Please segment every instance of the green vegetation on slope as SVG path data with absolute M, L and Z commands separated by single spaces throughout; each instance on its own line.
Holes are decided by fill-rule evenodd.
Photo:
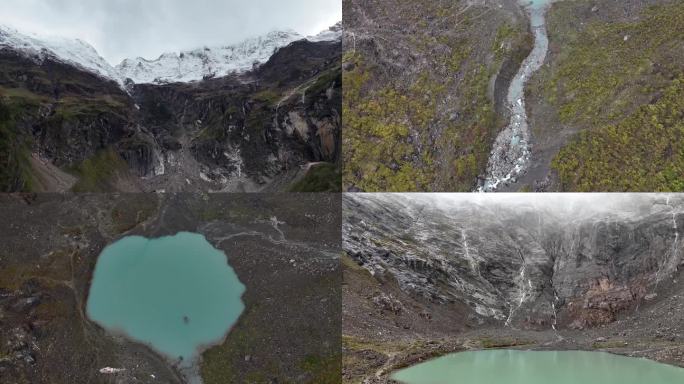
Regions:
M 0 93 L 0 192 L 30 191 L 32 188 L 32 170 L 30 160 L 31 142 L 17 131 L 16 126 L 16 117 L 17 111 L 23 109 L 22 105 L 15 105 L 3 100 Z
M 31 75 L 33 89 L 26 88 L 26 84 L 14 83 L 5 78 L 5 85 L 0 86 L 0 191 L 7 192 L 21 191 L 26 192 L 40 187 L 31 164 L 31 152 L 34 141 L 47 142 L 61 158 L 73 158 L 73 155 L 62 153 L 69 150 L 69 141 L 74 139 L 72 132 L 82 126 L 87 130 L 91 129 L 91 125 L 100 123 L 104 120 L 125 120 L 125 100 L 122 95 L 96 94 L 75 95 L 65 91 L 61 92 L 58 99 L 46 93 L 52 87 L 47 73 L 40 69 L 27 70 L 14 67 L 16 63 L 0 60 L 3 71 L 23 71 Z M 72 167 L 77 169 L 77 173 L 86 175 L 87 179 L 78 184 L 76 189 L 82 191 L 101 190 L 106 187 L 104 181 L 108 175 L 97 174 L 108 167 L 117 167 L 120 163 L 107 164 L 107 158 L 100 161 L 97 157 Z M 81 93 L 88 83 L 64 77 L 59 87 L 66 89 L 76 89 Z M 40 127 L 39 137 L 33 137 L 29 127 Z
M 336 165 L 329 163 L 323 163 L 312 166 L 303 178 L 292 185 L 289 190 L 291 192 L 341 192 L 341 173 Z
M 429 171 L 433 159 L 427 151 L 420 160 L 424 169 L 417 169 L 412 163 L 413 157 L 421 155 L 408 141 L 410 126 L 427 131 L 427 125 L 434 119 L 436 98 L 443 96 L 444 88 L 439 84 L 428 82 L 427 75 L 423 77 L 424 84 L 415 84 L 405 95 L 388 86 L 367 96 L 362 96 L 361 89 L 364 81 L 370 76 L 359 54 L 347 54 L 344 59 L 345 63 L 352 62 L 356 69 L 345 73 L 343 89 L 343 109 L 344 133 L 343 146 L 345 153 L 345 175 L 348 183 L 353 183 L 362 189 L 368 191 L 404 191 L 421 190 L 427 188 Z
M 31 191 L 34 186 L 33 174 L 31 164 L 31 140 L 19 130 L 18 123 L 22 117 L 31 116 L 36 113 L 42 98 L 25 89 L 0 87 L 0 192 Z
M 336 352 L 330 355 L 323 350 L 339 351 L 339 346 L 325 345 L 336 339 L 318 325 L 310 325 L 302 318 L 292 318 L 287 325 L 272 326 L 273 307 L 268 304 L 246 303 L 246 309 L 228 334 L 226 340 L 221 344 L 213 346 L 203 352 L 200 370 L 203 381 L 207 384 L 240 383 L 267 384 L 271 383 L 298 384 L 339 384 L 341 380 L 341 356 Z M 287 353 L 295 353 L 302 356 L 290 356 L 285 360 L 279 360 L 276 355 L 267 360 L 255 361 L 253 357 L 266 355 L 282 348 L 282 338 L 298 338 L 290 343 L 298 345 L 296 352 L 291 349 Z M 323 279 L 310 286 L 312 280 L 305 284 L 312 290 L 330 289 L 330 281 Z M 300 310 L 298 303 L 289 303 L 289 307 L 295 313 Z M 300 296 L 290 294 L 286 295 L 293 300 L 301 300 Z M 288 335 L 282 334 L 284 327 L 291 327 Z M 286 360 L 299 361 L 293 365 L 285 364 Z M 311 292 L 301 292 L 302 298 Z M 307 315 L 306 320 L 313 320 Z M 271 351 L 264 354 L 264 350 Z
M 91 158 L 87 159 L 77 166 L 74 171 L 80 178 L 73 188 L 73 192 L 104 192 L 114 190 L 111 183 L 113 178 L 120 172 L 124 172 L 127 168 L 126 162 L 112 149 L 106 149 L 99 152 Z
M 368 48 L 360 43 L 357 50 L 347 51 L 343 58 L 343 154 L 344 162 L 343 183 L 346 188 L 355 187 L 365 191 L 411 191 L 440 190 L 463 191 L 472 190 L 477 178 L 485 169 L 492 143 L 501 124 L 494 110 L 494 102 L 491 98 L 490 80 L 498 73 L 507 57 L 518 57 L 517 52 L 526 50 L 528 31 L 523 24 L 513 24 L 494 13 L 486 22 L 496 28 L 482 28 L 481 10 L 464 9 L 461 2 L 432 2 L 428 3 L 402 2 L 396 6 L 399 10 L 366 5 L 365 13 L 385 13 L 375 17 L 387 26 L 375 27 L 378 34 L 372 43 L 382 48 Z M 396 63 L 377 52 L 394 51 L 392 55 L 410 55 L 410 66 L 404 70 Z M 400 25 L 415 21 L 419 33 L 402 34 Z M 485 51 L 480 48 L 484 43 Z
M 563 189 L 567 190 L 588 191 L 684 191 L 684 77 L 673 81 L 658 102 L 641 107 L 633 114 L 616 125 L 608 125 L 595 130 L 582 132 L 576 140 L 562 149 L 554 160 L 553 167 L 558 171 Z
M 560 54 L 558 67 L 553 72 L 545 94 L 559 109 L 561 121 L 595 124 L 621 117 L 657 90 L 666 87 L 673 78 L 682 72 L 681 61 L 684 57 L 680 51 L 684 49 L 684 3 L 655 7 L 645 11 L 639 22 L 618 22 L 614 23 L 594 22 L 579 33 L 561 36 L 551 36 L 565 47 Z M 572 4 L 558 5 L 549 20 L 550 30 L 555 30 L 554 23 L 561 23 L 560 18 L 567 18 L 566 11 Z
M 561 150 L 551 165 L 560 174 L 562 190 L 593 191 L 667 191 L 684 189 L 680 148 L 682 112 L 684 108 L 675 98 L 681 97 L 684 51 L 684 3 L 676 2 L 671 4 L 646 8 L 637 22 L 592 22 L 581 31 L 550 36 L 562 47 L 557 65 L 543 73 L 549 80 L 543 95 L 558 109 L 560 122 L 582 128 L 594 128 L 589 132 L 582 132 L 578 138 Z M 566 30 L 570 12 L 579 5 L 558 3 L 549 17 L 550 31 Z

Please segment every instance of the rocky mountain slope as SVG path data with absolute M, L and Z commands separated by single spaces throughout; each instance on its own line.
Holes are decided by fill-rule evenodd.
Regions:
M 682 191 L 683 168 L 681 130 L 684 119 L 684 75 L 682 68 L 684 4 L 676 0 L 561 0 L 533 2 L 544 7 L 548 52 L 526 64 L 535 70 L 523 77 L 524 97 L 506 101 L 506 90 L 532 47 L 532 34 L 527 7 L 532 2 L 519 0 L 469 0 L 446 2 L 398 2 L 345 0 L 344 5 L 345 27 L 345 159 L 344 190 L 381 191 L 469 191 L 497 184 L 497 191 Z M 521 132 L 503 130 L 510 117 Z M 526 114 L 527 124 L 515 121 Z
M 490 151 L 498 133 L 505 125 L 507 88 L 521 63 L 532 48 L 533 39 L 525 13 L 515 0 L 492 1 L 476 0 L 442 1 L 377 1 L 343 0 L 345 30 L 344 47 L 344 186 L 345 190 L 382 191 L 471 191 L 478 186 L 478 177 L 484 177 Z
M 268 43 L 258 50 L 259 57 L 268 61 L 242 72 L 191 82 L 152 84 L 121 83 L 79 62 L 68 60 L 59 52 L 8 43 L 5 34 L 0 46 L 0 160 L 7 165 L 0 173 L 0 185 L 3 191 L 159 191 L 190 191 L 335 190 L 339 188 L 341 97 L 341 80 L 339 31 L 334 30 L 311 39 L 281 40 L 271 46 L 277 51 L 266 57 Z
M 684 224 L 684 200 L 679 196 L 668 197 L 663 195 L 577 196 L 573 199 L 550 195 L 544 197 L 516 198 L 481 196 L 467 197 L 376 194 L 349 194 L 344 197 L 343 249 L 349 258 L 345 268 L 343 333 L 346 339 L 348 374 L 378 359 L 385 363 L 387 350 L 402 349 L 424 357 L 440 348 L 445 351 L 464 348 L 462 337 L 477 339 L 485 344 L 525 344 L 520 339 L 539 339 L 538 344 L 566 342 L 557 348 L 591 348 L 590 334 L 604 339 L 621 335 L 630 346 L 622 352 L 631 353 L 649 342 L 653 350 L 649 357 L 684 365 L 684 349 L 667 349 L 684 343 L 684 286 L 682 282 L 684 261 L 680 230 Z M 369 349 L 381 354 L 369 360 L 362 357 Z M 403 352 L 400 359 L 411 359 Z M 372 368 L 362 368 L 366 375 Z M 666 338 L 666 349 L 660 342 Z M 648 319 L 658 319 L 650 325 Z

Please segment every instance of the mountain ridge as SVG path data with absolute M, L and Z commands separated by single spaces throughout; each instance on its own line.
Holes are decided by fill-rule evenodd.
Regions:
M 180 82 L 189 82 L 247 72 L 257 65 L 263 64 L 279 49 L 299 40 L 307 40 L 313 42 L 335 41 L 341 39 L 341 22 L 313 36 L 304 36 L 293 30 L 272 31 L 262 35 L 245 39 L 238 43 L 211 47 L 205 46 L 183 51 L 162 53 L 157 59 L 151 60 L 141 57 L 127 58 L 117 65 L 113 65 L 103 58 L 94 47 L 84 40 L 59 37 L 50 37 L 24 33 L 16 29 L 0 25 L 0 49 L 9 49 L 19 53 L 40 63 L 48 57 L 90 72 L 106 79 L 114 81 L 124 88 L 132 82 L 136 84 L 154 83 L 158 84 Z
M 246 39 L 234 44 L 214 46 L 206 46 L 177 52 L 166 52 L 160 55 L 157 59 L 151 60 L 140 57 L 125 59 L 115 67 L 124 77 L 133 80 L 135 84 L 152 83 L 188 82 L 240 73 L 253 69 L 255 64 L 263 64 L 279 49 L 296 41 L 307 40 L 312 42 L 335 41 L 341 39 L 341 28 L 340 23 L 316 35 L 306 37 L 293 30 L 272 31 L 266 34 Z

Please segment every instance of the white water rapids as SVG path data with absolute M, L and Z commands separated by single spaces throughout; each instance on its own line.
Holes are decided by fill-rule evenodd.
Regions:
M 547 54 L 548 48 L 548 39 L 546 27 L 545 14 L 551 0 L 535 0 L 525 8 L 529 14 L 531 27 L 535 37 L 534 47 L 529 55 L 523 62 L 518 72 L 511 82 L 507 96 L 507 105 L 511 114 L 509 123 L 504 130 L 500 132 L 496 139 L 488 161 L 486 180 L 477 190 L 481 192 L 492 192 L 510 182 L 515 182 L 518 176 L 522 174 L 528 165 L 531 153 L 530 134 L 525 106 L 524 91 L 525 85 L 531 76 L 542 67 Z

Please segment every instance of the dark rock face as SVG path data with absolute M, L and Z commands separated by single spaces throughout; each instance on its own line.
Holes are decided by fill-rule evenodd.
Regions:
M 117 146 L 119 155 L 126 161 L 132 173 L 140 177 L 144 177 L 153 173 L 154 171 L 154 144 L 143 140 L 124 140 L 126 141 L 119 142 Z
M 457 302 L 468 304 L 475 316 L 513 326 L 534 329 L 548 329 L 554 327 L 584 328 L 612 322 L 625 310 L 635 308 L 658 289 L 673 284 L 671 278 L 683 265 L 679 228 L 684 224 L 682 201 L 651 196 L 635 196 L 610 210 L 594 210 L 597 203 L 587 196 L 585 206 L 566 207 L 516 202 L 514 206 L 505 200 L 466 204 L 413 195 L 352 195 L 344 197 L 343 241 L 345 252 L 377 279 L 395 278 L 402 290 L 426 302 L 445 304 Z
M 136 134 L 133 100 L 113 82 L 106 81 L 94 75 L 64 64 L 47 59 L 37 63 L 4 48 L 0 53 L 0 106 L 4 112 L 0 114 L 0 124 L 3 128 L 0 142 L 14 148 L 9 161 L 18 165 L 10 174 L 3 174 L 2 179 L 22 179 L 14 183 L 1 182 L 4 191 L 28 190 L 35 173 L 29 162 L 32 153 L 48 160 L 57 167 L 71 168 L 92 157 L 98 152 Z
M 341 133 L 341 42 L 320 42 L 298 41 L 277 51 L 268 62 L 248 73 L 190 83 L 129 85 L 126 93 L 113 83 L 70 66 L 47 59 L 38 64 L 7 51 L 0 52 L 0 102 L 12 111 L 4 121 L 11 133 L 31 142 L 25 152 L 34 153 L 63 169 L 73 169 L 102 151 L 112 149 L 128 164 L 130 172 L 143 191 L 200 189 L 227 190 L 234 188 L 259 190 L 276 181 L 276 189 L 284 189 L 301 168 L 312 162 L 327 162 L 339 165 Z M 3 183 L 4 190 L 31 189 L 17 182 Z M 29 162 L 24 161 L 23 169 L 31 169 Z M 17 179 L 16 171 L 6 179 Z

